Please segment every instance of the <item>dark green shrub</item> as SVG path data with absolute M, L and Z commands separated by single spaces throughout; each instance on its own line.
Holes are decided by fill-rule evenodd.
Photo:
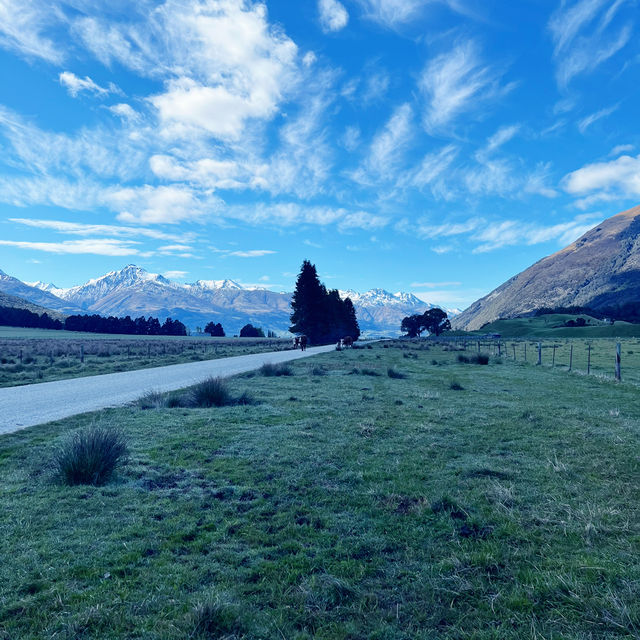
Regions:
M 65 485 L 89 484 L 98 486 L 104 484 L 112 475 L 117 466 L 124 463 L 128 452 L 127 442 L 123 433 L 118 429 L 106 427 L 92 427 L 86 430 L 74 433 L 54 454 L 53 463 L 54 472 Z
M 364 368 L 360 370 L 361 375 L 372 376 L 380 376 L 381 374 L 377 371 L 372 369 Z
M 459 354 L 457 357 L 457 361 L 461 363 L 468 363 L 470 362 L 469 357 L 465 356 L 466 355 Z
M 289 364 L 285 363 L 274 364 L 272 363 L 264 363 L 260 369 L 260 374 L 266 377 L 293 376 L 293 370 Z
M 387 370 L 387 374 L 389 378 L 396 379 L 403 379 L 407 378 L 407 375 L 394 369 L 393 367 L 389 367 Z
M 471 362 L 476 364 L 483 365 L 487 365 L 489 362 L 489 355 L 485 353 L 479 353 L 471 357 Z
M 449 388 L 452 390 L 464 390 L 464 388 L 459 382 L 454 380 L 455 381 L 451 381 Z

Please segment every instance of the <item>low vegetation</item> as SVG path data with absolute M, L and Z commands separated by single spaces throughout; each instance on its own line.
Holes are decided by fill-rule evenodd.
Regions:
M 0 638 L 140 638 L 337 639 L 356 638 L 413 639 L 636 638 L 640 627 L 640 566 L 636 551 L 640 519 L 637 497 L 640 411 L 637 386 L 504 358 L 500 366 L 492 352 L 485 367 L 457 361 L 461 349 L 423 342 L 398 341 L 372 345 L 372 349 L 334 351 L 292 365 L 295 376 L 239 376 L 227 381 L 230 397 L 256 396 L 262 404 L 171 408 L 168 401 L 149 411 L 136 405 L 73 418 L 0 437 Z M 104 486 L 52 484 L 45 462 L 69 436 L 96 423 L 126 425 L 129 459 Z M 408 377 L 350 375 L 354 369 L 385 372 L 391 367 Z M 428 351 L 428 357 L 406 358 L 402 354 Z
M 111 427 L 94 426 L 74 433 L 54 452 L 52 463 L 54 474 L 62 483 L 70 486 L 82 484 L 99 486 L 105 484 L 111 477 L 115 470 L 126 458 L 128 452 L 127 441 L 122 431 Z
M 108 373 L 206 360 L 246 354 L 291 349 L 291 341 L 287 339 L 266 338 L 256 339 L 212 338 L 208 336 L 200 338 L 174 338 L 111 336 L 98 337 L 90 334 L 79 339 L 66 332 L 49 332 L 57 335 L 46 338 L 47 332 L 40 330 L 18 329 L 0 332 L 0 387 L 11 386 Z

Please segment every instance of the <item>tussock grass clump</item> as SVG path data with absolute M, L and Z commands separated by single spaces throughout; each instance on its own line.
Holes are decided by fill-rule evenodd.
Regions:
M 55 474 L 64 484 L 71 486 L 81 484 L 87 484 L 99 486 L 107 482 L 117 467 L 125 462 L 128 451 L 127 441 L 122 431 L 114 428 L 98 426 L 94 426 L 86 430 L 74 433 L 55 453 L 52 463 Z
M 194 386 L 190 391 L 191 406 L 204 408 L 228 406 L 236 403 L 236 402 L 227 386 L 221 378 L 209 378 Z
M 240 619 L 238 607 L 232 604 L 215 599 L 199 603 L 193 608 L 190 617 L 190 621 L 192 629 L 191 634 L 187 637 L 194 638 L 237 638 L 238 634 L 243 632 L 243 625 Z
M 454 380 L 450 382 L 449 389 L 458 391 L 460 390 L 464 390 L 464 387 L 456 380 Z
M 396 379 L 406 379 L 407 375 L 403 373 L 398 371 L 392 367 L 387 368 L 387 374 L 389 378 Z
M 286 363 L 280 363 L 276 364 L 272 363 L 264 363 L 260 369 L 260 374 L 263 376 L 268 377 L 293 376 L 293 370 L 291 366 Z
M 311 374 L 315 376 L 325 376 L 327 375 L 327 371 L 324 367 L 320 366 L 314 366 L 311 370 Z

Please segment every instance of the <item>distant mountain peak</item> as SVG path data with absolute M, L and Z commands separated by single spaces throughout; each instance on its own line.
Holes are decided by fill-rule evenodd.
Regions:
M 198 280 L 190 286 L 198 287 L 198 288 L 206 290 L 216 290 L 220 289 L 235 290 L 242 290 L 245 288 L 231 279 L 225 279 L 221 280 Z
M 611 217 L 594 227 L 570 245 L 551 255 L 544 258 L 505 282 L 496 289 L 475 302 L 458 316 L 453 323 L 454 328 L 469 330 L 480 329 L 483 325 L 495 320 L 533 314 L 537 309 L 577 306 L 598 309 L 616 308 L 629 303 L 640 304 L 640 205 Z

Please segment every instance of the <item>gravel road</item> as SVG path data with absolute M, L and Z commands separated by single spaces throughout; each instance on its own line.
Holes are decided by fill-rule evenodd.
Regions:
M 0 435 L 17 431 L 25 428 L 78 414 L 121 405 L 134 401 L 149 391 L 165 392 L 193 385 L 209 377 L 227 377 L 259 368 L 265 363 L 278 363 L 298 359 L 333 350 L 333 345 L 308 348 L 305 352 L 292 350 L 245 355 L 219 359 L 123 372 L 7 388 L 0 388 Z

